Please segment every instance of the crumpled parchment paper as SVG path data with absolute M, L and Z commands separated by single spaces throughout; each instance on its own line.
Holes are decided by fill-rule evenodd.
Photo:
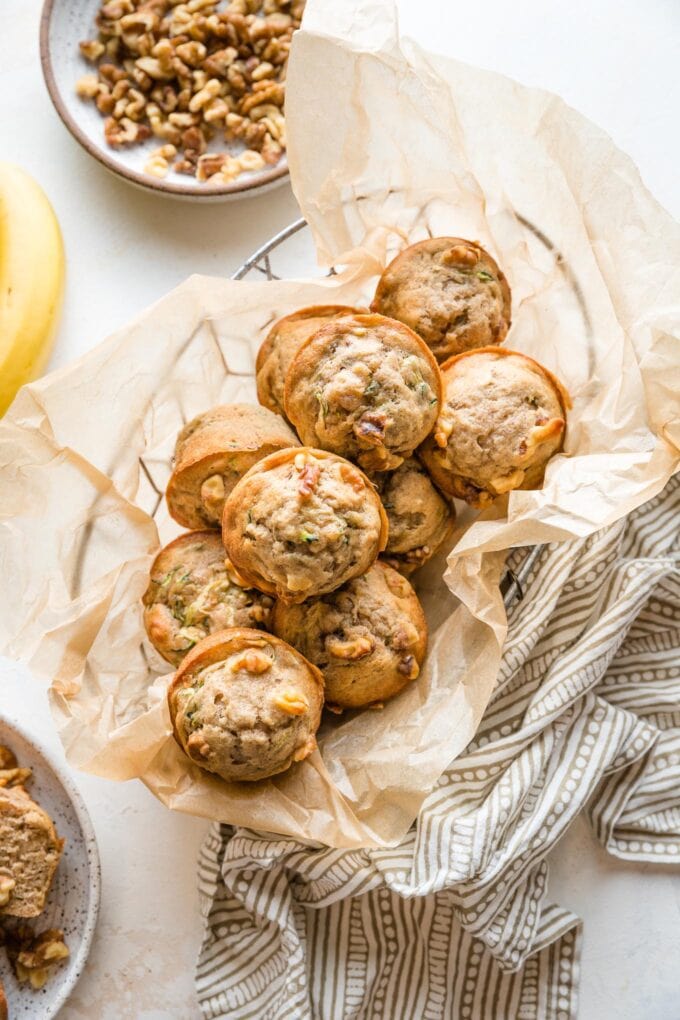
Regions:
M 554 96 L 519 86 L 506 78 L 427 54 L 399 35 L 390 2 L 309 0 L 303 31 L 295 36 L 288 76 L 287 120 L 292 181 L 322 264 L 342 267 L 338 275 L 311 282 L 236 282 L 193 277 L 79 361 L 23 389 L 0 427 L 0 644 L 51 683 L 51 701 L 67 754 L 73 765 L 112 779 L 140 778 L 170 808 L 341 847 L 392 844 L 402 837 L 440 774 L 471 738 L 493 689 L 506 627 L 498 584 L 507 547 L 579 538 L 611 523 L 658 492 L 678 466 L 680 437 L 680 229 L 646 191 L 634 166 L 602 132 Z M 258 784 L 228 784 L 190 765 L 173 741 L 165 697 L 167 669 L 144 638 L 140 604 L 152 556 L 178 531 L 162 501 L 176 432 L 188 418 L 217 402 L 254 399 L 253 367 L 257 348 L 273 319 L 308 303 L 367 303 L 382 266 L 400 247 L 430 235 L 470 236 L 487 246 L 508 275 L 513 294 L 513 324 L 505 345 L 534 356 L 564 380 L 574 400 L 564 453 L 550 463 L 542 491 L 514 493 L 480 517 L 464 513 L 449 558 L 440 554 L 417 579 L 432 634 L 428 662 L 418 681 L 381 711 L 369 711 L 324 722 L 318 752 L 288 773 Z

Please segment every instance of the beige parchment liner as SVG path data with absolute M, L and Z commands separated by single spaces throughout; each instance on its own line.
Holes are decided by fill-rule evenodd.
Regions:
M 494 686 L 505 632 L 505 616 L 498 588 L 507 547 L 580 537 L 614 521 L 658 492 L 678 465 L 680 433 L 680 229 L 645 190 L 633 165 L 603 133 L 552 95 L 522 87 L 505 78 L 425 54 L 397 35 L 395 13 L 388 2 L 309 0 L 304 29 L 295 37 L 288 78 L 289 161 L 296 194 L 313 231 L 321 263 L 346 266 L 338 276 L 316 281 L 256 283 L 193 277 L 81 360 L 23 389 L 0 427 L 0 643 L 50 683 L 53 708 L 69 761 L 83 769 L 118 781 L 138 777 L 170 808 L 342 847 L 391 844 L 402 837 L 438 776 L 471 738 Z M 513 288 L 513 324 L 506 345 L 535 356 L 564 380 L 574 399 L 565 452 L 551 463 L 541 492 L 512 493 L 505 504 L 477 518 L 465 514 L 452 553 L 429 564 L 418 581 L 432 633 L 428 663 L 417 682 L 384 709 L 328 721 L 321 730 L 320 751 L 282 776 L 256 785 L 227 784 L 190 765 L 173 742 L 165 699 L 166 667 L 143 638 L 140 602 L 153 554 L 178 531 L 162 501 L 176 432 L 187 419 L 218 401 L 254 400 L 253 363 L 260 340 L 274 318 L 311 303 L 366 303 L 382 266 L 398 248 L 431 233 L 479 238 L 500 262 Z

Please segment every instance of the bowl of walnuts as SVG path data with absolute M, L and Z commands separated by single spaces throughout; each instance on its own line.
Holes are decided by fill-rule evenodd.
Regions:
M 86 151 L 114 173 L 142 188 L 177 197 L 210 200 L 243 196 L 278 184 L 288 176 L 284 111 L 286 69 L 292 36 L 301 23 L 305 0 L 184 0 L 109 0 L 99 6 L 87 0 L 44 0 L 40 41 L 42 68 L 49 93 L 62 122 Z

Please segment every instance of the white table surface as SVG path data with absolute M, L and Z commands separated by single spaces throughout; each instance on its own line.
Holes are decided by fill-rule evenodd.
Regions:
M 45 186 L 61 221 L 68 258 L 68 284 L 64 317 L 51 365 L 57 367 L 80 355 L 192 272 L 229 275 L 258 244 L 299 215 L 289 186 L 236 203 L 200 208 L 140 193 L 112 177 L 82 151 L 63 128 L 51 106 L 40 75 L 37 38 L 41 0 L 2 0 L 3 21 L 0 36 L 0 157 L 23 165 Z M 507 73 L 523 82 L 553 90 L 604 128 L 636 161 L 648 186 L 672 213 L 680 214 L 680 133 L 680 3 L 676 0 L 573 0 L 568 4 L 546 4 L 544 0 L 489 0 L 462 8 L 448 0 L 399 0 L 403 27 L 422 43 L 463 60 Z M 98 834 L 103 870 L 103 901 L 97 937 L 86 972 L 61 1017 L 65 1020 L 189 1020 L 199 1015 L 193 991 L 193 965 L 201 934 L 195 879 L 196 856 L 207 823 L 167 811 L 139 783 L 115 784 L 76 774 Z M 584 822 L 578 821 L 551 857 L 550 896 L 578 913 L 585 921 L 580 1020 L 678 1020 L 677 968 L 680 957 L 680 877 L 669 869 L 618 863 L 597 846 Z M 22 667 L 0 660 L 0 713 L 18 719 L 63 760 L 48 711 L 45 692 Z

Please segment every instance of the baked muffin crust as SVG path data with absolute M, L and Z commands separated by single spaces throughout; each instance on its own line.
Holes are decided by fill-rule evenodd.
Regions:
M 304 760 L 316 747 L 315 734 L 319 725 L 323 700 L 323 682 L 320 672 L 295 650 L 274 636 L 246 628 L 233 628 L 206 637 L 186 657 L 169 686 L 168 701 L 176 740 L 195 764 L 230 781 L 255 781 L 285 771 L 294 762 Z
M 455 520 L 455 511 L 452 505 L 438 492 L 423 466 L 415 457 L 408 459 L 394 472 L 377 475 L 374 479 L 388 519 L 388 540 L 383 559 L 407 577 L 430 558 L 452 533 Z
M 405 249 L 385 269 L 380 279 L 371 309 L 404 322 L 428 344 L 438 361 L 442 362 L 451 356 L 470 349 L 501 343 L 507 334 L 511 319 L 511 297 L 507 280 L 495 261 L 478 242 L 452 237 L 426 239 Z
M 223 522 L 223 539 L 230 559 L 247 582 L 286 601 L 300 602 L 311 596 L 331 591 L 368 568 L 385 546 L 387 538 L 387 519 L 374 487 L 356 466 L 328 452 L 303 447 L 273 454 L 256 464 L 237 485 L 226 501 Z
M 224 500 L 239 479 L 254 463 L 276 450 L 299 445 L 298 439 L 283 419 L 261 406 L 245 404 L 230 404 L 215 407 L 199 415 L 185 425 L 179 434 L 176 445 L 174 469 L 167 488 L 167 501 L 170 514 L 182 526 L 192 529 L 220 528 Z
M 496 497 L 513 489 L 539 487 L 542 483 L 546 463 L 563 445 L 569 399 L 567 392 L 550 372 L 530 357 L 502 348 L 489 347 L 456 356 L 442 366 L 445 389 L 442 411 L 433 434 L 421 448 L 420 454 L 439 489 L 479 507 L 488 506 Z
M 441 395 L 441 383 L 437 364 L 425 344 L 406 326 L 383 316 L 358 314 L 333 321 L 324 326 L 299 349 L 286 375 L 284 398 L 286 413 L 305 444 L 327 450 L 356 461 L 366 470 L 392 470 L 407 458 L 432 429 L 437 416 Z
M 189 650 L 210 633 L 232 627 L 267 628 L 274 599 L 248 586 L 228 561 L 219 531 L 204 530 L 183 534 L 163 548 L 156 557 L 150 571 L 150 584 L 143 598 L 145 627 L 150 640 L 159 653 L 170 663 L 177 666 Z
M 286 373 L 295 355 L 301 346 L 324 325 L 330 320 L 354 313 L 358 310 L 350 306 L 336 305 L 316 305 L 303 308 L 278 320 L 269 331 L 258 352 L 256 363 L 256 378 L 258 399 L 261 404 L 280 415 L 285 415 L 284 404 L 284 389 Z
M 366 573 L 350 581 L 335 592 L 310 600 L 301 606 L 277 602 L 274 612 L 274 627 L 277 634 L 293 645 L 323 672 L 327 703 L 338 707 L 357 708 L 384 701 L 400 692 L 409 682 L 417 677 L 425 655 L 427 640 L 427 625 L 419 600 L 408 581 L 384 562 L 377 561 Z

